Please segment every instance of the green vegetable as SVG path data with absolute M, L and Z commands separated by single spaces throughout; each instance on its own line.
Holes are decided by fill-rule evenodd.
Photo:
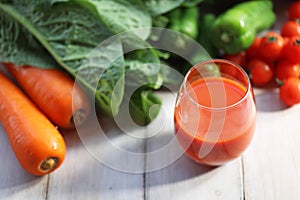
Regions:
M 211 57 L 215 57 L 218 55 L 217 52 L 218 51 L 214 44 L 213 45 L 211 34 L 212 30 L 212 26 L 216 19 L 216 17 L 214 14 L 210 13 L 206 13 L 200 18 L 199 33 L 197 40 L 208 53 Z
M 25 29 L 27 33 L 33 35 L 30 37 L 35 37 L 41 46 L 40 48 L 45 48 L 50 54 L 43 55 L 52 58 L 58 63 L 53 66 L 60 66 L 75 78 L 79 78 L 80 82 L 85 88 L 90 93 L 94 92 L 96 100 L 100 108 L 106 113 L 110 115 L 117 113 L 120 104 L 123 97 L 124 89 L 124 60 L 122 56 L 122 45 L 120 39 L 102 47 L 93 59 L 87 59 L 89 54 L 99 43 L 107 38 L 111 33 L 98 18 L 84 10 L 77 4 L 69 2 L 58 3 L 53 5 L 47 9 L 39 6 L 28 6 L 32 1 L 23 1 L 23 3 L 10 5 L 0 4 L 0 11 L 10 16 L 9 20 L 19 24 L 19 29 Z M 123 84 L 119 84 L 118 90 L 113 90 L 118 81 Z M 13 62 L 19 65 L 20 63 L 16 56 Z M 1 61 L 6 61 L 6 58 L 1 55 Z M 86 67 L 80 68 L 84 60 Z M 43 67 L 41 62 L 40 65 L 33 66 Z M 65 12 L 67 6 L 69 12 Z M 32 64 L 29 60 L 27 64 Z M 4 30 L 5 26 L 0 28 Z M 29 47 L 26 51 L 30 51 Z M 102 77 L 98 76 L 102 73 Z
M 199 11 L 197 7 L 190 7 L 184 8 L 180 7 L 171 11 L 167 16 L 169 17 L 170 21 L 168 28 L 175 31 L 185 34 L 190 37 L 194 39 L 198 36 L 198 25 Z
M 142 86 L 140 85 L 146 86 L 149 88 L 155 89 L 159 89 L 161 87 L 162 83 L 162 82 L 161 78 L 159 74 L 160 68 L 160 62 L 158 58 L 152 55 L 156 53 L 151 49 L 147 50 L 149 51 L 141 50 L 137 50 L 126 55 L 125 63 L 126 75 L 126 84 L 132 86 Z
M 180 31 L 181 29 L 181 8 L 177 8 L 173 10 L 167 15 L 170 20 L 169 19 L 169 24 L 168 28 L 173 30 L 176 31 Z
M 215 46 L 225 51 L 225 53 L 231 54 L 235 54 L 250 47 L 257 33 L 263 30 L 268 29 L 272 26 L 275 21 L 276 17 L 275 13 L 273 11 L 273 6 L 272 1 L 266 0 L 259 1 L 248 1 L 237 4 L 233 7 L 223 13 L 218 17 L 213 25 L 212 32 L 212 40 Z
M 35 66 L 41 66 L 44 68 L 51 68 L 56 65 L 55 61 L 51 57 L 46 54 L 45 55 L 46 51 L 30 33 L 25 29 L 20 26 L 17 21 L 12 18 L 4 12 L 0 11 L 0 58 L 2 62 L 13 62 L 19 65 L 23 65 L 28 64 Z
M 198 5 L 200 3 L 206 0 L 185 0 L 183 4 L 183 6 L 190 7 L 194 7 Z
M 144 3 L 149 12 L 150 12 L 151 16 L 156 16 L 164 14 L 174 9 L 175 9 L 181 5 L 184 1 L 184 0 L 148 0 L 143 0 Z
M 196 39 L 198 35 L 198 26 L 199 14 L 198 7 L 194 6 L 194 7 L 183 8 L 182 12 L 181 21 L 181 27 L 180 32 L 184 33 L 185 34 L 194 39 Z
M 174 52 L 187 52 L 187 53 L 192 50 L 189 45 L 193 42 L 192 40 L 196 39 L 196 38 L 198 34 L 198 18 L 199 12 L 197 8 L 196 7 L 192 7 L 184 8 L 180 7 L 173 10 L 166 15 L 169 19 L 169 23 L 167 27 L 168 31 L 163 32 L 161 35 L 160 41 L 159 42 L 163 45 L 161 46 L 167 47 L 173 51 Z
M 87 92 L 95 96 L 96 103 L 99 108 L 109 115 L 116 115 L 119 111 L 119 107 L 123 99 L 126 85 L 125 72 L 124 48 L 129 48 L 125 38 L 115 37 L 114 40 L 107 43 L 101 43 L 114 34 L 124 30 L 131 30 L 134 23 L 136 28 L 147 25 L 147 20 L 143 23 L 136 23 L 144 17 L 139 16 L 141 12 L 133 11 L 131 17 L 119 19 L 126 21 L 120 26 L 115 23 L 115 27 L 105 24 L 100 14 L 95 15 L 99 10 L 97 2 L 91 1 L 80 1 L 80 4 L 69 1 L 58 1 L 50 3 L 45 6 L 36 1 L 30 0 L 25 0 L 21 2 L 6 4 L 0 2 L 0 62 L 12 62 L 18 65 L 22 65 L 26 64 L 41 67 L 61 67 L 82 84 Z M 106 11 L 106 20 L 115 16 L 119 12 L 123 12 L 123 1 L 115 1 L 114 13 Z M 147 49 L 144 50 L 151 53 L 143 53 L 145 61 L 151 60 L 159 63 L 158 55 Z M 132 36 L 137 44 L 131 41 L 131 46 L 148 43 L 140 37 Z M 156 80 L 159 75 L 159 68 L 152 71 L 151 78 Z M 131 57 L 130 62 L 135 62 L 134 59 L 139 59 L 139 57 Z M 111 4 L 109 1 L 101 1 L 101 5 L 106 3 Z M 126 9 L 137 9 L 136 5 Z M 132 70 L 143 71 L 136 67 Z M 99 44 L 103 44 L 101 48 L 96 48 Z M 119 8 L 117 2 L 122 2 Z M 147 77 L 147 71 L 143 73 Z M 153 71 L 158 72 L 154 76 Z M 81 5 L 86 2 L 86 6 Z M 145 51 L 141 48 L 140 52 Z M 139 9 L 143 9 L 142 5 Z M 49 1 L 42 1 L 45 3 Z
M 150 123 L 158 114 L 160 110 L 162 102 L 153 92 L 152 90 L 145 90 L 141 88 L 140 88 L 133 93 L 129 102 L 129 111 L 132 118 L 138 125 L 143 126 L 144 126 Z
M 160 59 L 169 59 L 170 53 L 153 49 L 148 40 L 159 41 L 161 36 L 161 32 L 152 33 L 151 29 L 143 28 L 155 26 L 166 27 L 171 20 L 165 14 L 177 8 L 196 4 L 201 0 L 175 0 L 171 1 L 159 0 L 77 0 L 16 0 L 0 1 L 0 62 L 12 62 L 18 65 L 30 65 L 43 68 L 59 68 L 65 71 L 83 86 L 87 93 L 94 97 L 96 105 L 107 115 L 117 115 L 120 107 L 125 98 L 133 100 L 129 103 L 135 105 L 135 109 L 141 111 L 134 114 L 136 118 L 140 117 L 144 119 L 148 111 L 143 103 L 136 103 L 137 96 L 130 98 L 125 92 L 128 87 L 144 86 L 139 91 L 142 102 L 159 102 L 153 96 L 152 91 L 161 87 L 165 80 L 172 84 L 170 73 L 160 68 Z M 122 33 L 136 29 L 128 34 Z M 147 116 L 145 122 L 149 123 Z M 112 40 L 106 41 L 112 36 Z
M 76 0 L 74 1 L 80 4 L 80 5 L 89 9 L 96 14 L 105 25 L 107 29 L 114 33 L 118 33 L 136 28 L 151 27 L 152 21 L 151 17 L 147 11 L 141 0 L 112 0 L 114 1 L 100 0 L 96 1 L 94 0 Z M 138 35 L 143 39 L 147 39 L 150 34 L 150 29 L 144 29 L 143 33 Z

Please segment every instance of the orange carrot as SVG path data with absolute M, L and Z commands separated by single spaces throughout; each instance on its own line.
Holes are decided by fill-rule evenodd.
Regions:
M 57 69 L 45 69 L 29 66 L 18 67 L 13 64 L 4 63 L 4 64 L 8 70 L 27 94 L 47 117 L 57 126 L 65 129 L 74 128 L 74 125 L 81 125 L 90 113 L 90 102 L 79 86 L 75 84 L 72 78 L 62 71 Z
M 30 173 L 34 175 L 41 176 L 49 173 L 58 168 L 63 162 L 66 152 L 66 148 L 64 140 L 62 136 L 53 124 L 48 119 L 23 92 L 4 75 L 0 71 L 0 121 L 6 132 L 13 150 L 21 166 Z

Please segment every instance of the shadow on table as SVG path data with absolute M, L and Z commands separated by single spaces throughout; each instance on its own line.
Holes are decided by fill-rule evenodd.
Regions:
M 201 165 L 197 163 L 185 155 L 179 146 L 179 144 L 171 146 L 170 144 L 169 152 L 169 156 L 174 157 L 179 157 L 168 165 L 152 172 L 146 172 L 146 182 L 150 185 L 161 185 L 173 183 L 195 178 L 201 176 L 209 176 L 215 174 L 213 173 L 222 167 L 210 167 Z M 162 134 L 150 139 L 147 144 L 148 148 L 148 151 L 155 151 L 155 148 L 159 149 L 164 147 L 171 143 L 174 139 L 176 140 L 174 133 L 168 133 L 166 132 Z M 166 158 L 166 154 L 164 157 L 163 155 L 159 158 L 158 162 L 164 162 Z M 151 161 L 147 158 L 147 166 L 151 165 Z M 177 152 L 180 151 L 180 154 L 176 153 L 178 155 L 172 155 L 172 152 Z
M 177 161 L 170 165 L 164 168 L 157 171 L 147 173 L 146 178 L 147 186 L 162 185 L 174 183 L 192 179 L 196 178 L 200 176 L 207 176 L 213 175 L 213 173 L 219 168 L 217 167 L 209 167 L 203 166 L 193 161 L 183 154 Z
M 15 190 L 14 189 L 14 187 L 19 188 L 16 190 L 21 190 L 23 187 L 25 190 L 29 187 L 33 185 L 38 184 L 42 181 L 43 178 L 47 178 L 45 177 L 39 177 L 32 175 L 28 173 L 22 169 L 17 169 L 16 167 L 12 167 L 8 169 L 1 168 L 1 170 L 8 171 L 4 177 L 3 176 L 1 177 L 0 186 L 0 190 L 5 189 Z
M 263 112 L 274 112 L 283 110 L 287 108 L 280 99 L 278 91 L 274 90 L 275 91 L 270 91 L 263 93 L 255 95 L 256 101 L 257 110 Z
M 102 140 L 97 141 L 97 127 L 92 127 L 92 120 L 87 123 L 87 127 L 83 127 L 81 136 L 74 136 L 72 132 L 66 132 L 65 135 L 70 152 L 74 155 L 81 156 L 87 156 L 82 151 L 91 150 L 95 150 L 93 155 L 99 156 L 99 160 L 88 159 L 82 157 L 85 164 L 81 167 L 76 164 L 76 175 L 79 181 L 87 177 L 87 169 L 92 171 L 96 178 L 98 173 L 100 177 L 109 182 L 114 180 L 106 180 L 107 176 L 112 177 L 118 177 L 119 180 L 124 180 L 119 177 L 134 177 L 138 180 L 151 185 L 160 185 L 178 182 L 195 178 L 202 176 L 208 179 L 222 168 L 205 167 L 193 161 L 185 155 L 176 140 L 172 123 L 168 124 L 164 128 L 158 121 L 156 126 L 162 126 L 162 128 L 158 133 L 153 135 L 152 129 L 148 127 L 144 129 L 131 129 L 129 134 L 120 131 L 117 125 L 108 120 L 101 119 L 100 123 L 103 130 L 108 132 L 107 137 L 111 144 L 101 143 Z M 119 183 L 114 185 L 114 189 L 127 188 L 128 184 Z M 138 134 L 148 139 L 137 138 Z M 135 154 L 142 154 L 138 157 L 135 157 Z M 117 151 L 118 148 L 125 151 Z M 138 186 L 133 183 L 132 187 Z M 79 146 L 86 148 L 75 148 Z M 124 152 L 128 152 L 128 155 L 124 154 Z M 103 175 L 103 173 L 109 174 L 111 175 Z M 83 141 L 85 143 L 78 144 Z M 114 145 L 115 149 L 111 149 Z M 136 177 L 143 177 L 141 179 Z M 93 181 L 94 179 L 89 180 Z

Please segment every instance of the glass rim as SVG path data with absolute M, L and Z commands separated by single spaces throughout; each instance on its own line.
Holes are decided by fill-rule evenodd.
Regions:
M 184 91 L 190 101 L 197 106 L 203 109 L 209 110 L 212 111 L 222 111 L 230 109 L 237 106 L 243 102 L 247 97 L 251 91 L 251 84 L 250 79 L 248 75 L 244 69 L 239 65 L 229 60 L 223 59 L 210 59 L 198 63 L 192 66 L 188 71 L 185 76 L 183 81 L 183 85 Z M 196 70 L 198 71 L 200 70 L 196 68 L 210 63 L 216 63 L 214 64 L 221 63 L 226 63 L 232 65 L 239 70 L 244 77 L 247 82 L 247 87 L 245 92 L 241 98 L 236 102 L 232 104 L 226 106 L 218 107 L 206 106 L 199 103 L 192 97 L 190 95 L 188 92 L 187 87 L 188 80 L 187 80 L 190 75 L 192 71 Z

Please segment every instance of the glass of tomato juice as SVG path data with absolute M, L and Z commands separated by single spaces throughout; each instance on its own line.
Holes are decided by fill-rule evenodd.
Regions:
M 187 73 L 181 86 L 176 100 L 174 117 L 176 137 L 178 142 L 188 156 L 201 164 L 211 166 L 218 166 L 223 164 L 238 157 L 244 152 L 251 142 L 254 135 L 256 119 L 256 109 L 254 95 L 248 75 L 242 68 L 233 62 L 221 59 L 213 59 L 194 65 Z

